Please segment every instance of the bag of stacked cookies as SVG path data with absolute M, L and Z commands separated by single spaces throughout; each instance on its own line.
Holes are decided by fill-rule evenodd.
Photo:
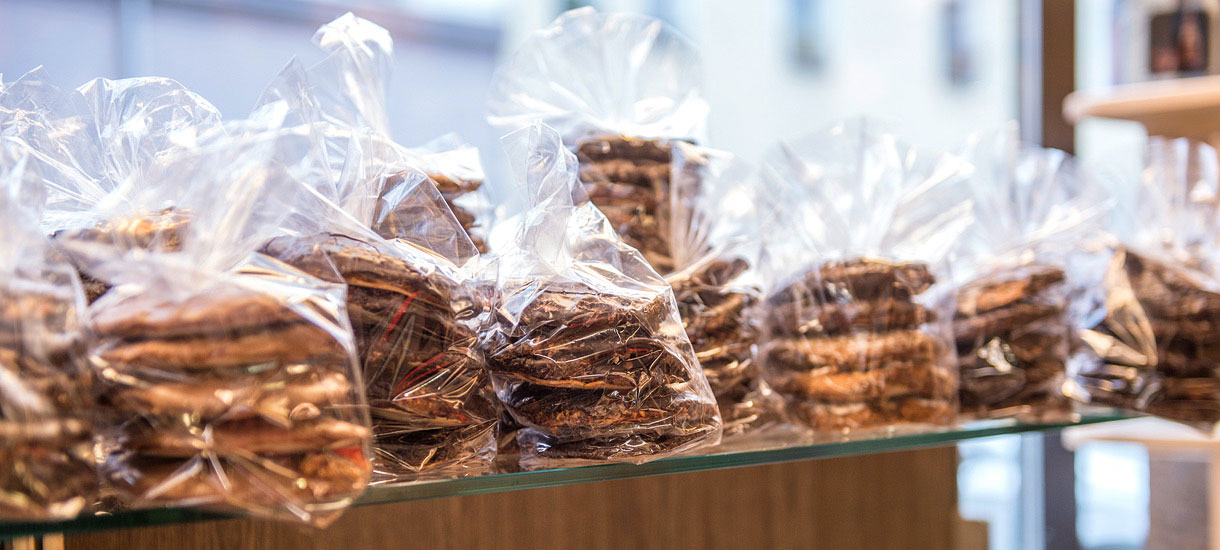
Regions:
M 365 129 L 390 141 L 387 86 L 393 63 L 393 40 L 387 30 L 350 12 L 318 28 L 312 41 L 326 56 L 308 68 L 290 66 L 280 75 L 294 74 L 309 82 L 307 93 L 313 97 L 315 112 L 306 122 L 323 121 L 342 127 Z M 447 134 L 417 148 L 404 148 L 397 152 L 406 157 L 406 164 L 383 178 L 374 229 L 385 238 L 392 239 L 404 231 L 399 225 L 409 222 L 412 212 L 394 207 L 407 208 L 408 202 L 399 198 L 414 189 L 416 173 L 421 171 L 431 179 L 478 252 L 486 252 L 484 225 L 491 209 L 488 200 L 480 191 L 485 179 L 477 149 L 454 134 Z
M 509 132 L 540 120 L 558 131 L 580 162 L 580 179 L 590 200 L 601 209 L 625 243 L 639 250 L 658 273 L 666 274 L 675 271 L 671 245 L 669 185 L 673 143 L 698 139 L 704 134 L 708 107 L 699 93 L 701 62 L 693 45 L 673 29 L 653 17 L 622 13 L 602 14 L 588 7 L 561 14 L 550 26 L 535 33 L 494 73 L 488 108 L 490 124 Z
M 951 331 L 951 284 L 947 284 L 948 255 L 971 220 L 971 204 L 965 182 L 968 165 L 955 156 L 927 156 L 863 122 L 837 125 L 826 131 L 779 144 L 765 156 L 761 173 L 762 184 L 773 202 L 769 234 L 778 236 L 767 247 L 767 296 L 761 308 L 765 329 L 761 357 L 771 386 L 788 398 L 794 415 L 808 424 L 820 438 L 859 431 L 950 424 L 956 420 L 958 383 Z
M 310 132 L 251 123 L 202 138 L 198 146 L 160 161 L 138 174 L 149 181 L 132 198 L 146 212 L 157 212 L 169 201 L 190 215 L 191 223 L 179 231 L 172 247 L 163 239 L 152 239 L 153 246 L 108 247 L 90 262 L 90 273 L 113 288 L 90 306 L 94 338 L 88 355 L 100 382 L 109 425 L 103 474 L 128 507 L 199 506 L 241 510 L 251 514 L 323 525 L 331 521 L 365 489 L 371 473 L 371 433 L 361 377 L 355 362 L 355 345 L 344 305 L 344 287 L 314 277 L 256 251 L 290 210 L 298 182 L 328 177 L 328 171 L 316 154 Z M 84 235 L 60 241 L 83 254 L 100 251 Z
M 488 122 L 510 131 L 539 120 L 558 129 L 567 147 L 576 153 L 584 195 L 603 212 L 624 242 L 640 251 L 651 266 L 673 284 L 684 326 L 721 404 L 728 438 L 777 421 L 779 413 L 767 388 L 761 383 L 751 357 L 756 334 L 745 313 L 757 297 L 749 251 L 738 242 L 743 226 L 725 218 L 718 200 L 728 189 L 713 189 L 717 185 L 738 185 L 721 174 L 731 162 L 729 154 L 692 145 L 706 124 L 707 106 L 699 94 L 699 56 L 691 43 L 657 19 L 631 14 L 601 14 L 588 7 L 561 15 L 551 26 L 536 33 L 493 77 Z M 721 177 L 718 183 L 701 181 Z
M 499 397 L 514 421 L 523 427 L 516 433 L 523 467 L 530 469 L 609 461 L 638 463 L 686 451 L 698 445 L 717 443 L 722 429 L 716 401 L 683 330 L 671 289 L 638 252 L 621 241 L 599 209 L 583 201 L 574 155 L 567 151 L 556 132 L 539 123 L 504 138 L 517 180 L 526 186 L 533 206 L 525 213 L 513 245 L 498 257 L 498 296 L 493 325 L 487 336 L 488 364 Z
M 185 215 L 170 204 L 158 212 L 127 212 L 115 205 L 126 202 L 144 181 L 133 176 L 163 158 L 193 146 L 198 135 L 220 129 L 220 114 L 214 106 L 173 80 L 153 77 L 112 80 L 97 78 L 74 90 L 62 91 L 47 82 L 40 68 L 7 85 L 0 95 L 0 130 L 29 144 L 43 173 L 47 197 L 41 226 L 56 238 L 72 234 L 78 245 L 90 240 L 100 246 L 174 247 L 179 229 L 188 222 Z M 90 303 L 106 291 L 107 285 L 89 276 L 80 255 L 70 256 L 77 265 Z M 99 220 L 97 216 L 104 211 L 112 217 Z M 153 243 L 154 238 L 165 242 Z
M 487 318 L 488 295 L 473 281 L 478 252 L 428 176 L 412 166 L 413 156 L 375 131 L 352 127 L 339 127 L 329 122 L 314 122 L 331 176 L 308 181 L 278 237 L 266 244 L 262 251 L 317 277 L 346 284 L 348 308 L 371 409 L 375 441 L 374 483 L 488 473 L 494 453 L 495 427 L 499 412 L 476 337 Z M 327 105 L 326 97 L 311 96 L 319 87 L 315 75 L 292 64 L 273 81 L 263 98 L 295 98 L 290 119 L 326 120 L 317 107 Z
M 1206 144 L 1151 138 L 1139 179 L 1124 188 L 1132 193 L 1120 195 L 1113 226 L 1114 240 L 1108 249 L 1109 261 L 1098 281 L 1103 293 L 1095 311 L 1083 321 L 1082 339 L 1100 361 L 1081 373 L 1080 380 L 1093 402 L 1145 412 L 1211 430 L 1220 420 L 1220 328 L 1220 218 L 1220 176 L 1216 151 Z
M 1062 151 L 1023 146 L 1016 137 L 1015 128 L 993 134 L 972 136 L 963 153 L 975 169 L 970 179 L 976 222 L 961 241 L 962 249 L 953 267 L 959 285 L 953 322 L 960 372 L 962 414 L 982 418 L 1014 417 L 1028 421 L 1064 420 L 1071 413 L 1067 371 L 1075 346 L 1071 317 L 1090 300 L 1091 281 L 1078 278 L 1082 271 L 1072 268 L 1086 252 L 1081 248 L 1101 235 L 1102 223 L 1112 202 L 1104 191 Z
M 756 358 L 760 327 L 753 313 L 761 300 L 761 282 L 758 266 L 765 237 L 755 232 L 760 213 L 753 169 L 729 153 L 679 142 L 672 148 L 673 170 L 670 187 L 671 247 L 673 261 L 680 269 L 664 277 L 673 288 L 681 320 L 704 372 L 716 396 L 724 426 L 723 445 L 736 447 L 775 443 L 790 443 L 800 437 L 792 429 L 783 399 L 763 379 Z
M 0 518 L 12 521 L 71 519 L 94 502 L 99 486 L 92 457 L 94 406 L 89 369 L 85 358 L 86 324 L 84 296 L 75 270 L 54 248 L 40 230 L 38 211 L 45 196 L 36 162 L 30 160 L 30 150 L 23 143 L 7 138 L 0 139 L 0 249 L 0 366 L 0 461 L 5 465 L 0 474 Z

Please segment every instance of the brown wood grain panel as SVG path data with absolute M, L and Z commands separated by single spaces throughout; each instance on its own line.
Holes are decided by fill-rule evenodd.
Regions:
M 357 548 L 362 550 L 453 549 L 468 548 L 697 549 L 785 548 L 907 550 L 952 548 L 956 521 L 956 453 L 954 448 L 935 449 L 773 465 L 367 507 L 352 510 L 326 530 L 320 531 L 265 521 L 233 520 L 68 536 L 66 549 L 133 550 L 149 548 L 206 549 L 218 548 L 291 549 Z

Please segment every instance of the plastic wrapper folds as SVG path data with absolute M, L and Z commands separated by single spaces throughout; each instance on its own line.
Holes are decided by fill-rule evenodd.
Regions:
M 163 160 L 140 176 L 148 179 L 136 202 L 154 211 L 167 200 L 191 214 L 191 223 L 178 233 L 178 245 L 161 248 L 129 247 L 91 259 L 92 275 L 114 287 L 90 306 L 95 336 L 88 354 L 102 386 L 108 429 L 102 472 L 127 506 L 202 506 L 240 509 L 255 515 L 326 525 L 363 491 L 371 475 L 371 434 L 360 373 L 355 364 L 355 344 L 344 306 L 344 287 L 314 277 L 255 251 L 286 215 L 297 182 L 326 176 L 325 167 L 313 151 L 311 135 L 299 129 L 250 126 L 207 135 L 198 147 Z M 83 255 L 99 251 L 91 240 L 66 237 L 61 242 Z
M 523 467 L 530 468 L 570 465 L 593 461 L 643 462 L 718 441 L 722 426 L 713 393 L 700 369 L 681 324 L 670 286 L 610 229 L 604 216 L 593 205 L 574 206 L 581 193 L 576 180 L 575 157 L 564 148 L 556 133 L 540 123 L 504 138 L 519 181 L 526 183 L 535 205 L 527 212 L 512 250 L 507 250 L 498 258 L 499 293 L 492 330 L 487 334 L 488 363 L 499 398 L 515 422 L 523 427 L 516 433 Z
M 278 236 L 264 246 L 263 251 L 319 278 L 347 285 L 347 307 L 366 384 L 375 438 L 375 483 L 488 473 L 495 448 L 495 426 L 499 413 L 476 336 L 487 318 L 487 285 L 476 284 L 473 269 L 479 254 L 432 181 L 415 165 L 416 155 L 387 140 L 383 134 L 356 127 L 322 122 L 312 125 L 332 171 L 327 175 L 304 183 Z M 324 86 L 317 81 L 318 68 L 300 72 L 291 65 L 276 78 L 263 97 L 295 97 L 303 99 L 290 113 L 290 118 L 336 120 L 310 109 L 328 102 L 310 95 Z M 355 31 L 373 24 L 347 15 L 321 29 L 319 44 L 355 44 L 364 34 Z M 334 54 L 319 67 L 336 62 Z
M 74 90 L 62 91 L 46 82 L 41 70 L 34 70 L 7 86 L 0 95 L 0 123 L 7 135 L 18 137 L 31 146 L 32 162 L 40 168 L 46 189 L 46 203 L 41 222 L 45 232 L 61 237 L 71 234 L 78 243 L 89 239 L 102 246 L 170 248 L 178 241 L 177 231 L 189 220 L 170 203 L 161 211 L 147 211 L 131 201 L 145 180 L 137 175 L 174 154 L 194 147 L 199 136 L 220 129 L 220 113 L 208 102 L 171 79 L 151 77 L 117 80 L 95 79 Z M 79 267 L 89 302 L 94 300 L 108 288 L 104 283 L 89 276 L 82 256 L 74 255 L 69 258 Z M 101 211 L 109 216 L 105 219 L 99 218 Z M 152 243 L 154 237 L 167 242 Z
M 0 257 L 0 455 L 5 466 L 0 477 L 0 518 L 11 520 L 47 520 L 72 518 L 90 505 L 99 492 L 92 456 L 93 422 L 91 379 L 85 359 L 85 334 L 84 297 L 74 268 L 53 249 L 38 227 L 39 201 L 29 202 L 30 197 L 42 198 L 41 184 L 26 145 L 6 139 L 0 141 L 0 231 L 3 235 Z
M 535 33 L 504 65 L 498 68 L 493 78 L 488 119 L 492 124 L 507 131 L 541 120 L 559 131 L 566 145 L 576 153 L 588 199 L 599 207 L 626 243 L 639 250 L 656 270 L 664 275 L 684 266 L 675 265 L 672 247 L 670 184 L 673 146 L 677 141 L 699 139 L 706 123 L 707 105 L 699 93 L 700 57 L 692 44 L 660 20 L 632 14 L 601 14 L 588 7 L 564 13 L 550 26 Z
M 762 235 L 755 235 L 759 214 L 751 169 L 731 154 L 680 142 L 673 147 L 673 170 L 668 200 L 672 214 L 670 249 L 674 263 L 682 268 L 665 276 L 674 290 L 681 320 L 704 372 L 716 396 L 724 425 L 724 444 L 752 445 L 763 438 L 775 440 L 794 438 L 784 401 L 762 378 L 761 367 L 756 360 L 760 326 L 754 314 L 761 300 L 761 282 L 757 266 L 762 254 Z
M 1084 321 L 1082 339 L 1100 362 L 1081 373 L 1080 380 L 1094 402 L 1128 408 L 1176 420 L 1212 431 L 1220 419 L 1220 379 L 1215 372 L 1220 363 L 1220 279 L 1217 275 L 1216 249 L 1220 215 L 1217 187 L 1220 178 L 1215 151 L 1211 147 L 1182 140 L 1168 141 L 1152 138 L 1134 201 L 1123 201 L 1134 208 L 1130 218 L 1138 221 L 1139 227 L 1116 228 L 1109 264 L 1100 280 L 1103 294 L 1096 309 Z
M 281 73 L 280 83 L 296 74 L 308 79 L 305 93 L 310 107 L 301 122 L 326 122 L 335 126 L 370 132 L 390 143 L 387 86 L 393 61 L 393 41 L 388 31 L 372 22 L 348 13 L 317 29 L 312 41 L 327 55 L 322 61 L 306 69 L 291 66 Z M 374 228 L 385 238 L 393 239 L 402 232 L 392 223 L 409 217 L 412 213 L 395 211 L 391 206 L 403 203 L 395 197 L 403 183 L 412 187 L 416 172 L 421 172 L 431 179 L 479 252 L 486 252 L 484 226 L 491 209 L 486 198 L 479 190 L 485 179 L 476 148 L 450 133 L 417 148 L 398 150 L 410 167 L 399 174 L 388 173 L 382 180 L 385 186 L 376 191 L 383 199 L 377 218 L 382 223 Z M 264 99 L 281 98 L 284 91 L 274 84 L 264 93 Z
M 1087 243 L 1097 239 L 1111 202 L 1087 174 L 1077 170 L 1068 155 L 1062 151 L 1021 146 L 1012 130 L 972 138 L 964 152 L 975 168 L 971 180 L 975 223 L 961 241 L 961 250 L 955 264 L 955 276 L 960 282 L 953 323 L 961 374 L 961 404 L 963 414 L 981 417 L 1017 417 L 1026 420 L 1063 420 L 1071 411 L 1068 365 L 1074 361 L 1072 318 L 1090 298 L 1091 280 L 1078 276 L 1089 271 L 1077 265 Z
M 862 123 L 838 125 L 825 132 L 782 143 L 769 152 L 762 166 L 762 187 L 771 191 L 774 204 L 770 234 L 780 236 L 768 244 L 766 266 L 768 294 L 761 308 L 765 327 L 762 357 L 768 381 L 789 400 L 793 413 L 821 435 L 923 424 L 948 424 L 956 420 L 958 383 L 951 332 L 951 293 L 942 281 L 947 271 L 946 258 L 963 230 L 971 223 L 971 204 L 965 184 L 965 164 L 955 157 L 929 157 Z

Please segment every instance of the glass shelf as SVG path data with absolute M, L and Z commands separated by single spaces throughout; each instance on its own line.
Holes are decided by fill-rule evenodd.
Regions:
M 747 450 L 663 459 L 641 465 L 613 464 L 498 474 L 455 479 L 416 482 L 370 488 L 358 501 L 358 506 L 549 487 L 598 481 L 614 480 L 804 460 L 905 450 L 950 444 L 960 441 L 1001 435 L 1054 431 L 1067 427 L 1131 418 L 1129 414 L 1106 410 L 1083 412 L 1073 421 L 1047 424 L 1031 424 L 1012 421 L 982 421 L 972 422 L 958 428 L 867 439 L 856 439 L 753 450 Z M 203 510 L 161 508 L 119 512 L 114 514 L 84 516 L 70 521 L 45 523 L 17 522 L 0 522 L 0 539 L 54 533 L 74 533 L 230 518 L 235 516 Z

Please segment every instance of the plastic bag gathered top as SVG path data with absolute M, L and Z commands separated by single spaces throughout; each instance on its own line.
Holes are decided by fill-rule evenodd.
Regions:
M 838 125 L 825 132 L 781 143 L 767 154 L 762 171 L 763 187 L 774 192 L 773 235 L 784 235 L 767 247 L 768 294 L 761 308 L 765 327 L 762 357 L 767 378 L 775 389 L 787 397 L 794 413 L 821 435 L 914 424 L 946 424 L 955 421 L 958 389 L 951 335 L 950 285 L 943 284 L 946 256 L 971 220 L 971 205 L 964 182 L 966 164 L 956 157 L 927 157 L 897 141 L 893 136 L 859 123 Z
M 180 246 L 146 250 L 138 246 L 96 259 L 93 274 L 114 287 L 90 306 L 95 336 L 88 355 L 101 383 L 109 430 L 102 471 L 127 506 L 197 506 L 237 508 L 251 514 L 325 525 L 331 521 L 365 489 L 370 476 L 370 428 L 342 286 L 320 280 L 255 251 L 286 215 L 296 182 L 326 176 L 325 165 L 314 155 L 314 138 L 302 129 L 236 128 L 204 137 L 198 147 L 166 159 L 140 176 L 149 180 L 137 202 L 154 207 L 168 199 L 193 213 L 191 223 L 179 232 Z
M 347 304 L 371 408 L 375 442 L 375 483 L 488 473 L 495 448 L 495 428 L 499 413 L 476 338 L 487 318 L 487 286 L 475 283 L 473 269 L 478 253 L 432 181 L 413 166 L 415 155 L 387 140 L 383 134 L 354 126 L 340 127 L 330 122 L 313 123 L 331 168 L 327 177 L 304 182 L 279 235 L 261 250 L 319 278 L 346 284 Z M 279 74 L 263 97 L 298 97 L 289 119 L 343 122 L 341 118 L 324 114 L 333 101 L 312 94 L 326 88 L 323 69 L 336 64 L 345 67 L 343 54 L 334 53 L 318 67 L 305 72 L 292 65 Z M 358 31 L 373 24 L 348 16 L 323 27 L 315 39 L 320 44 L 347 44 L 351 51 L 380 51 L 375 48 L 355 48 L 363 36 L 376 36 L 380 33 Z
M 62 91 L 46 82 L 40 68 L 7 85 L 0 95 L 0 128 L 32 146 L 32 161 L 39 166 L 45 184 L 47 199 L 41 222 L 45 231 L 58 237 L 72 234 L 79 244 L 89 240 L 100 246 L 172 248 L 177 245 L 181 228 L 188 222 L 189 213 L 167 206 L 162 211 L 149 211 L 129 202 L 144 181 L 134 176 L 177 152 L 192 148 L 200 135 L 220 130 L 220 113 L 208 102 L 171 79 L 152 77 L 117 80 L 95 79 L 71 91 Z M 108 287 L 89 276 L 80 256 L 74 254 L 71 258 L 80 270 L 89 302 L 97 299 Z M 99 218 L 103 210 L 111 217 Z
M 499 257 L 499 295 L 493 327 L 487 336 L 488 362 L 499 398 L 515 422 L 523 427 L 516 435 L 524 468 L 536 468 L 604 461 L 644 462 L 717 442 L 722 428 L 714 395 L 699 367 L 681 324 L 670 286 L 609 228 L 605 218 L 592 204 L 574 205 L 573 194 L 579 195 L 574 156 L 566 150 L 555 132 L 540 124 L 513 133 L 504 140 L 520 181 L 528 187 L 534 205 L 526 214 L 513 248 Z
M 350 12 L 317 29 L 312 41 L 327 55 L 323 60 L 307 69 L 289 67 L 281 75 L 301 74 L 310 81 L 307 92 L 316 111 L 301 122 L 324 121 L 337 127 L 366 130 L 390 142 L 387 87 L 393 63 L 393 40 L 387 30 Z M 413 188 L 420 172 L 431 179 L 479 252 L 486 252 L 484 224 L 491 208 L 485 196 L 478 192 L 485 180 L 477 149 L 454 134 L 447 134 L 417 148 L 401 149 L 407 165 L 399 168 L 398 173 L 387 173 L 377 194 L 381 199 L 374 229 L 389 240 L 404 232 L 398 225 L 416 213 L 394 208 L 405 204 L 400 196 Z M 276 99 L 275 85 L 264 94 L 264 100 Z
M 1211 431 L 1220 420 L 1220 380 L 1215 373 L 1220 363 L 1220 283 L 1217 259 L 1220 213 L 1217 186 L 1220 181 L 1216 152 L 1209 146 L 1181 140 L 1167 141 L 1152 137 L 1134 201 L 1120 202 L 1134 208 L 1130 220 L 1139 220 L 1137 227 L 1116 228 L 1110 260 L 1100 284 L 1104 294 L 1096 310 L 1083 323 L 1082 338 L 1101 363 L 1081 373 L 1080 379 L 1094 402 L 1124 407 L 1188 423 Z
M 89 370 L 85 359 L 86 325 L 84 297 L 74 268 L 54 249 L 39 228 L 38 210 L 44 194 L 29 148 L 20 141 L 0 138 L 0 233 L 0 333 L 0 458 L 5 466 L 0 476 L 0 517 L 9 520 L 47 520 L 72 518 L 93 504 L 99 486 L 92 457 L 94 403 Z
M 598 206 L 627 244 L 639 250 L 659 273 L 670 273 L 682 267 L 674 264 L 672 246 L 670 184 L 673 144 L 702 137 L 708 109 L 699 92 L 701 60 L 693 45 L 659 20 L 635 14 L 600 14 L 589 7 L 565 12 L 548 27 L 535 33 L 493 76 L 488 121 L 507 132 L 540 120 L 556 129 L 580 161 L 580 175 L 589 199 Z
M 1028 421 L 1064 419 L 1072 410 L 1067 369 L 1075 337 L 1070 316 L 1089 299 L 1090 283 L 1072 263 L 1087 252 L 1081 248 L 1100 235 L 1103 218 L 1112 204 L 1094 180 L 1077 170 L 1067 154 L 1058 150 L 1024 147 L 1017 141 L 1014 130 L 972 138 L 964 154 L 974 165 L 971 183 L 976 222 L 963 238 L 954 273 L 960 282 L 953 324 L 960 370 L 962 413 L 979 417 L 1018 417 Z

